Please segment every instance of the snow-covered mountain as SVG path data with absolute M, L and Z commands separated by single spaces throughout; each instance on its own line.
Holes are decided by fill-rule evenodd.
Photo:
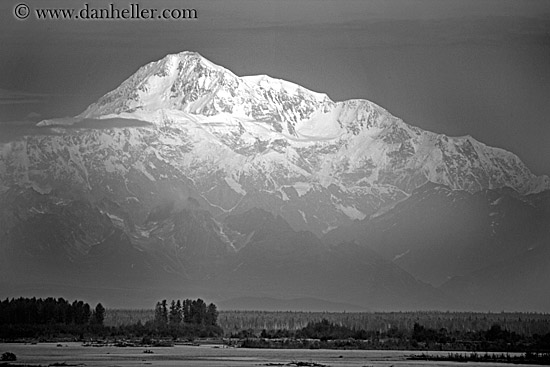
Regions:
M 190 179 L 197 194 L 217 216 L 258 207 L 280 214 L 296 229 L 307 229 L 319 234 L 355 219 L 362 219 L 385 207 L 405 198 L 416 188 L 429 181 L 472 192 L 508 186 L 523 194 L 550 189 L 550 181 L 547 176 L 535 177 L 516 155 L 501 149 L 489 147 L 470 137 L 450 137 L 425 131 L 407 124 L 375 104 L 365 100 L 333 102 L 325 94 L 315 93 L 292 83 L 264 76 L 240 77 L 192 52 L 182 52 L 145 65 L 118 87 L 91 105 L 73 121 L 75 127 L 88 119 L 132 119 L 150 122 L 151 127 L 88 131 L 53 137 L 32 137 L 3 150 L 1 171 L 10 166 L 31 185 L 37 185 L 29 174 L 58 178 L 65 177 L 84 183 L 89 191 L 95 190 L 90 181 L 94 175 L 125 177 L 131 171 L 149 181 L 165 181 L 169 176 Z M 39 168 L 44 144 L 57 157 L 55 165 Z M 42 121 L 41 126 L 56 124 L 56 120 Z M 167 166 L 160 170 L 157 163 Z
M 169 55 L 161 60 L 145 65 L 113 91 L 102 97 L 79 116 L 90 118 L 100 118 L 104 115 L 138 111 L 176 110 L 196 115 L 211 116 L 225 113 L 237 118 L 251 119 L 264 122 L 272 126 L 275 131 L 296 135 L 294 128 L 297 123 L 307 119 L 325 102 L 330 102 L 327 96 L 309 91 L 295 84 L 281 80 L 275 80 L 266 76 L 257 76 L 240 78 L 224 68 L 212 63 L 196 53 L 185 52 L 175 55 Z
M 327 95 L 310 91 L 293 83 L 264 76 L 240 77 L 192 52 L 182 52 L 145 65 L 114 90 L 106 94 L 75 118 L 40 121 L 36 132 L 0 146 L 0 226 L 3 230 L 4 252 L 26 259 L 50 249 L 63 253 L 63 258 L 74 267 L 97 262 L 114 264 L 125 256 L 112 247 L 119 240 L 131 249 L 133 262 L 126 264 L 127 274 L 155 274 L 155 269 L 194 280 L 198 274 L 213 280 L 243 258 L 242 264 L 267 262 L 245 257 L 256 247 L 254 229 L 243 233 L 230 225 L 230 218 L 261 210 L 275 216 L 285 231 L 309 231 L 320 237 L 334 228 L 375 217 L 407 199 L 420 187 L 429 182 L 469 193 L 507 187 L 521 196 L 550 189 L 549 177 L 533 175 L 517 156 L 502 149 L 489 147 L 471 137 L 451 137 L 422 130 L 407 124 L 376 104 L 365 100 L 334 102 Z M 386 267 L 389 273 L 398 275 L 394 283 L 413 284 L 415 280 L 404 272 Z M 69 218 L 73 215 L 89 218 L 94 225 L 83 228 Z M 229 273 L 245 277 L 250 275 L 245 268 Z M 22 241 L 29 246 L 22 255 L 17 244 Z M 428 285 L 417 285 L 426 292 L 431 294 Z M 262 251 L 267 256 L 280 256 L 270 251 Z M 370 268 L 357 274 L 374 274 Z M 41 230 L 32 236 L 32 228 Z M 63 235 L 52 233 L 54 227 Z M 348 300 L 353 303 L 366 297 Z

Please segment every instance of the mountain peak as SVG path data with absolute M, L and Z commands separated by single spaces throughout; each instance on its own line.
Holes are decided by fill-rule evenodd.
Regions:
M 200 113 L 201 105 L 200 100 L 219 89 L 220 84 L 234 84 L 237 77 L 227 69 L 212 63 L 196 52 L 182 52 L 177 54 L 170 54 L 159 60 L 148 64 L 139 69 L 114 90 L 106 94 L 95 103 L 91 105 L 79 116 L 86 118 L 97 118 L 105 115 L 142 110 L 152 111 L 162 109 L 172 109 Z
M 324 94 L 313 92 L 297 84 L 263 75 L 239 77 L 230 71 L 209 61 L 197 53 L 188 51 L 170 55 L 142 67 L 115 89 L 102 97 L 78 117 L 95 119 L 124 118 L 147 121 L 163 128 L 153 132 L 154 156 L 164 156 L 175 168 L 205 185 L 201 190 L 210 195 L 218 190 L 220 195 L 208 201 L 224 212 L 256 206 L 246 203 L 261 192 L 269 193 L 278 202 L 260 207 L 272 212 L 271 207 L 290 207 L 277 212 L 296 228 L 312 230 L 319 233 L 349 220 L 361 219 L 411 194 L 413 190 L 428 182 L 445 185 L 454 190 L 476 191 L 508 186 L 522 194 L 537 192 L 550 188 L 549 177 L 533 175 L 517 156 L 502 149 L 489 147 L 469 136 L 449 137 L 409 125 L 374 103 L 361 98 L 335 103 Z M 308 202 L 311 195 L 323 201 L 333 216 L 329 219 L 306 215 L 294 207 L 297 202 Z M 131 163 L 136 170 L 144 173 L 147 179 L 161 179 L 150 174 L 145 161 Z M 120 162 L 122 173 L 130 169 Z
M 212 62 L 203 56 L 199 53 L 194 51 L 184 51 L 174 54 L 169 54 L 164 57 L 157 62 L 172 66 L 179 66 L 183 64 L 187 64 L 193 66 L 199 65 L 206 68 L 222 73 L 228 73 L 234 75 L 232 72 L 225 68 Z
M 216 168 L 224 171 L 238 162 L 233 173 L 227 173 L 233 189 L 240 187 L 235 180 L 252 172 L 257 175 L 273 172 L 279 166 L 283 166 L 299 191 L 320 184 L 323 188 L 335 184 L 345 191 L 389 197 L 393 201 L 429 181 L 472 192 L 488 188 L 509 186 L 522 193 L 536 192 L 550 188 L 549 177 L 533 175 L 517 156 L 502 149 L 489 147 L 470 136 L 452 137 L 426 131 L 407 124 L 376 104 L 361 98 L 335 103 L 324 94 L 314 92 L 294 83 L 262 75 L 240 77 L 223 67 L 213 63 L 196 52 L 185 51 L 169 55 L 143 66 L 114 90 L 106 94 L 77 117 L 94 119 L 116 117 L 144 120 L 165 127 L 173 124 L 197 127 L 189 137 L 199 145 L 216 138 L 215 146 L 229 150 L 224 155 L 227 166 Z M 350 202 L 343 210 L 346 216 L 361 218 L 372 210 L 359 210 Z M 370 208 L 379 206 L 383 203 L 370 203 Z M 301 178 L 299 183 L 294 182 L 294 178 Z M 326 157 L 318 160 L 316 155 Z M 236 189 L 238 194 L 245 192 Z
M 76 118 L 100 118 L 112 115 L 145 111 L 174 110 L 196 115 L 211 116 L 222 114 L 230 114 L 236 117 L 261 121 L 276 131 L 295 136 L 294 124 L 307 118 L 324 103 L 331 102 L 326 95 L 310 91 L 296 84 L 266 76 L 238 77 L 230 71 L 209 61 L 198 53 L 185 51 L 177 54 L 172 54 L 142 67 L 114 90 L 106 94 Z

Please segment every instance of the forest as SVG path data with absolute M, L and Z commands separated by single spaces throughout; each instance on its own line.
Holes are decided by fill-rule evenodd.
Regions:
M 105 328 L 103 324 L 106 310 L 99 302 L 93 310 L 88 303 L 76 300 L 72 303 L 62 298 L 55 299 L 50 297 L 45 299 L 28 298 L 8 299 L 0 302 L 0 339 L 9 340 L 16 338 L 29 338 L 50 337 L 54 335 L 67 335 L 82 336 L 86 333 L 101 333 Z
M 231 346 L 259 348 L 366 349 L 387 349 L 444 351 L 550 353 L 550 315 L 538 313 L 482 313 L 460 312 L 363 312 L 359 313 L 228 311 L 219 311 L 214 303 L 207 303 L 201 299 L 167 300 L 158 301 L 152 310 L 135 310 L 105 309 L 99 302 L 93 309 L 89 304 L 77 300 L 70 302 L 62 298 L 19 298 L 0 301 L 0 341 L 27 340 L 48 341 L 61 340 L 106 342 L 113 341 L 143 345 L 172 345 L 177 342 L 188 342 L 211 338 Z
M 411 330 L 404 330 L 394 327 L 386 331 L 368 331 L 364 329 L 352 328 L 324 320 L 309 323 L 303 328 L 296 330 L 281 329 L 273 330 L 264 330 L 258 335 L 244 329 L 231 337 L 242 339 L 242 347 L 257 348 L 330 349 L 374 349 L 452 351 L 496 352 L 550 352 L 550 332 L 543 335 L 536 334 L 528 336 L 504 329 L 499 324 L 493 324 L 488 330 L 450 331 L 446 328 L 434 329 L 415 323 Z
M 373 331 L 386 332 L 395 328 L 410 332 L 416 323 L 432 329 L 438 329 L 445 328 L 451 332 L 459 331 L 463 332 L 489 329 L 492 325 L 497 324 L 507 330 L 528 336 L 550 333 L 550 314 L 536 313 L 505 313 L 455 312 L 426 311 L 410 312 L 328 312 L 262 311 L 239 311 L 219 310 L 217 322 L 226 334 L 236 333 L 242 330 L 246 330 L 253 334 L 259 335 L 263 329 L 270 330 L 282 329 L 293 330 L 301 329 L 309 323 L 326 319 L 331 322 L 351 328 Z M 154 319 L 155 313 L 153 309 L 108 309 L 105 318 L 105 324 L 111 326 L 134 324 L 139 321 L 143 323 Z
M 233 333 L 240 330 L 250 330 L 255 334 L 259 334 L 263 329 L 270 330 L 282 329 L 295 330 L 301 329 L 309 323 L 325 319 L 333 323 L 355 329 L 362 329 L 369 331 L 388 332 L 393 329 L 409 332 L 413 330 L 415 323 L 428 328 L 437 330 L 444 328 L 451 332 L 462 332 L 486 330 L 496 323 L 508 331 L 528 336 L 550 333 L 550 314 L 536 313 L 511 313 L 503 312 L 497 313 L 463 312 L 422 311 L 412 312 L 282 312 L 260 311 L 220 311 L 218 323 L 226 332 Z M 116 322 L 109 313 L 107 322 Z
M 214 337 L 222 335 L 223 331 L 217 324 L 218 311 L 214 304 L 207 305 L 202 299 L 192 300 L 172 300 L 169 307 L 166 300 L 157 302 L 154 312 L 154 318 L 145 322 L 138 320 L 134 323 L 129 323 L 112 326 L 105 324 L 106 309 L 99 302 L 93 310 L 88 303 L 76 300 L 71 303 L 62 298 L 42 298 L 20 298 L 0 301 L 0 340 L 9 341 L 20 339 L 55 340 L 86 340 L 102 338 L 134 339 L 140 338 L 144 345 L 155 338 L 169 338 L 175 340 L 179 338 Z

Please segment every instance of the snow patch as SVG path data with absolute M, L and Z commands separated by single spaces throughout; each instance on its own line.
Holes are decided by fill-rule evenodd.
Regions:
M 31 181 L 31 186 L 33 190 L 41 194 L 48 194 L 52 191 L 52 187 L 48 185 L 47 185 L 44 187 L 42 187 L 37 183 L 33 181 L 32 183 Z
M 333 230 L 334 229 L 338 228 L 338 226 L 327 226 L 326 228 L 322 230 L 322 233 L 325 234 Z
M 134 164 L 134 168 L 135 168 L 141 172 L 151 181 L 155 182 L 157 180 L 148 172 L 147 172 L 146 168 L 143 164 L 143 163 L 139 161 Z
M 38 209 L 34 206 L 29 209 L 30 214 L 31 213 L 36 214 L 45 214 L 46 212 L 46 211 L 42 209 Z
M 360 220 L 365 219 L 366 215 L 354 207 L 352 206 L 345 206 L 341 204 L 336 205 L 336 207 L 351 219 L 354 220 Z
M 280 189 L 277 191 L 281 194 L 283 202 L 284 201 L 288 201 L 290 200 L 286 193 L 285 194 L 284 190 Z
M 106 214 L 111 220 L 118 222 L 124 222 L 124 220 L 116 215 L 105 211 L 102 211 L 102 214 Z
M 295 189 L 297 192 L 299 197 L 303 196 L 304 195 L 310 190 L 312 189 L 312 185 L 310 183 L 304 182 L 297 182 L 292 185 Z
M 298 211 L 301 215 L 305 223 L 309 223 L 308 222 L 306 215 L 302 210 L 298 210 Z
M 501 201 L 502 201 L 503 197 L 502 196 L 498 198 L 489 204 L 491 205 L 492 206 L 498 205 Z
M 408 250 L 400 254 L 393 256 L 395 257 L 391 260 L 395 262 L 397 260 L 401 258 L 409 253 L 410 253 L 410 249 L 408 249 Z
M 238 182 L 237 182 L 230 176 L 228 176 L 224 178 L 225 182 L 229 185 L 231 189 L 241 195 L 245 196 L 247 193 Z

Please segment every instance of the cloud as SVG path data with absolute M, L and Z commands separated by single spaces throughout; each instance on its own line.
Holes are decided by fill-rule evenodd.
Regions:
M 43 116 L 39 113 L 35 112 L 30 112 L 26 117 L 27 120 L 32 120 L 39 119 Z
M 48 96 L 48 94 L 34 93 L 12 90 L 4 89 L 0 88 L 0 105 L 26 104 L 32 104 L 43 103 Z

